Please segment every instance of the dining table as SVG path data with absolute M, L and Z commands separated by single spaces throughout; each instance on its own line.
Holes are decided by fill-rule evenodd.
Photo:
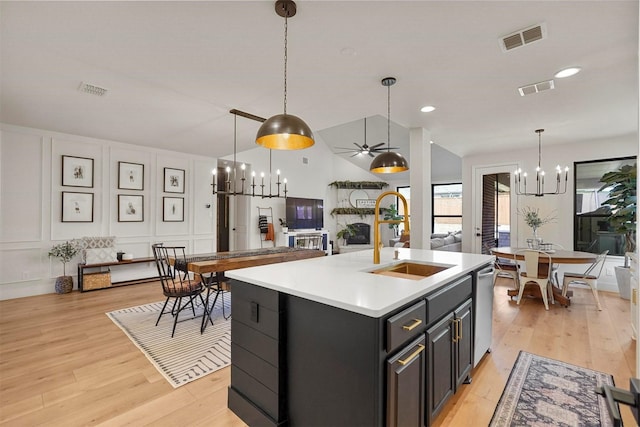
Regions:
M 177 270 L 189 271 L 201 276 L 204 283 L 215 284 L 215 297 L 212 306 L 214 306 L 221 292 L 231 290 L 226 277 L 224 275 L 225 271 L 270 264 L 279 263 L 325 256 L 325 252 L 322 250 L 291 247 L 270 247 L 265 248 L 185 255 L 184 259 L 171 257 L 170 262 Z M 205 301 L 206 307 L 200 331 L 204 331 L 207 324 L 206 320 L 211 318 L 212 309 L 209 309 L 209 299 L 213 288 L 209 285 Z M 223 306 L 223 317 L 228 318 L 224 313 Z
M 591 264 L 596 261 L 598 254 L 586 252 L 561 249 L 543 250 L 550 256 L 552 264 Z M 524 253 L 520 251 L 532 248 L 518 247 L 496 247 L 491 249 L 491 253 L 498 258 L 520 261 L 524 261 Z M 555 282 L 550 278 L 553 296 L 553 300 L 566 307 L 570 305 L 571 292 L 569 291 L 566 296 L 562 295 L 561 285 Z M 527 295 L 540 295 L 538 287 L 531 286 L 524 289 Z M 508 296 L 513 297 L 518 295 L 518 289 L 509 289 Z M 540 258 L 541 263 L 547 260 L 544 258 Z

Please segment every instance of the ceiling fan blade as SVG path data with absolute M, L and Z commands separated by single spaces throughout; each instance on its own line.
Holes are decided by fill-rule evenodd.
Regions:
M 355 145 L 359 148 L 360 151 L 364 151 L 365 149 L 364 147 L 356 143 L 352 143 Z
M 357 152 L 352 155 L 349 157 L 354 157 L 359 155 L 362 153 L 359 152 Z
M 382 142 L 377 144 L 376 144 L 370 147 L 370 150 L 372 150 L 384 145 L 386 143 Z
M 352 149 L 354 148 L 340 147 L 334 147 L 334 149 L 342 150 L 353 151 L 359 151 L 361 150 Z
M 373 158 L 374 157 L 376 156 L 370 151 L 369 153 L 368 151 L 368 155 Z
M 383 152 L 389 150 L 396 150 L 400 148 L 398 147 L 388 147 L 390 148 L 385 147 L 381 147 L 373 150 L 370 150 L 378 153 Z

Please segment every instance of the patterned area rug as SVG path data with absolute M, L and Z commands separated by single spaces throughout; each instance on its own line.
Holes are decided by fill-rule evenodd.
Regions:
M 164 301 L 113 311 L 106 314 L 132 341 L 145 355 L 168 381 L 176 388 L 230 365 L 231 341 L 230 320 L 224 320 L 220 297 L 212 314 L 213 326 L 209 323 L 203 334 L 199 333 L 202 316 L 202 307 L 196 307 L 196 318 L 190 310 L 182 312 L 176 327 L 175 336 L 171 338 L 173 319 L 170 314 L 164 314 L 156 328 L 155 323 L 164 303 Z M 231 311 L 230 304 L 231 297 L 229 293 L 225 293 L 224 301 L 227 317 Z
M 605 384 L 613 385 L 613 377 L 608 374 L 550 359 L 521 351 L 515 363 L 489 426 L 612 426 L 605 399 L 594 392 L 597 386 Z

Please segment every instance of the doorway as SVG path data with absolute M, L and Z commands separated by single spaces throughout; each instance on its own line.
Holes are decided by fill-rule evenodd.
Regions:
M 481 167 L 475 168 L 474 181 L 474 195 L 473 199 L 474 207 L 474 232 L 475 236 L 473 244 L 474 253 L 489 254 L 489 248 L 503 246 L 511 246 L 511 237 L 515 235 L 517 223 L 515 219 L 516 209 L 516 198 L 511 196 L 512 183 L 510 170 L 515 170 L 517 165 L 500 165 L 502 166 Z
M 251 196 L 232 196 L 221 194 L 217 194 L 217 208 L 216 213 L 217 235 L 216 252 L 222 252 L 248 249 L 249 245 L 248 238 L 248 228 L 250 204 Z M 217 188 L 240 189 L 240 185 L 234 187 L 225 181 L 225 174 L 227 163 L 222 167 L 218 166 L 217 181 Z

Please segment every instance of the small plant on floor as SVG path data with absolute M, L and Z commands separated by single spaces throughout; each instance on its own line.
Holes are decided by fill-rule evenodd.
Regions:
M 63 275 L 66 276 L 66 263 L 70 261 L 80 250 L 74 241 L 68 241 L 57 245 L 54 245 L 48 253 L 49 257 L 54 257 L 58 258 L 63 264 Z
M 73 278 L 66 275 L 66 263 L 70 261 L 75 255 L 79 253 L 80 249 L 76 241 L 69 241 L 56 245 L 54 245 L 48 253 L 49 257 L 54 257 L 59 259 L 63 264 L 63 276 L 56 277 L 55 288 L 55 292 L 61 294 L 70 292 L 73 288 Z

